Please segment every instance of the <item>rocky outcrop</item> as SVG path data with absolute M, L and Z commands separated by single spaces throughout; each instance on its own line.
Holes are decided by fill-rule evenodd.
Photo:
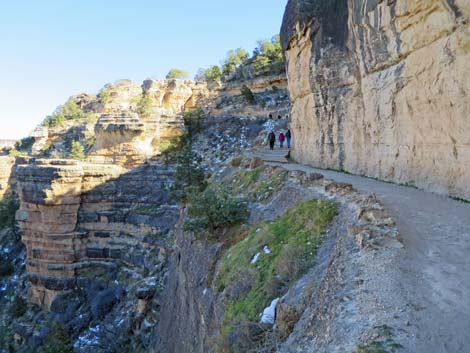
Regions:
M 280 75 L 266 76 L 243 81 L 226 82 L 216 89 L 217 95 L 215 101 L 210 107 L 210 112 L 212 116 L 258 117 L 268 117 L 270 114 L 277 118 L 280 115 L 284 120 L 289 113 L 290 105 L 287 90 L 287 79 L 285 74 Z M 250 103 L 242 93 L 242 90 L 245 85 L 254 95 L 255 101 Z
M 0 139 L 0 153 L 7 150 L 14 148 L 16 144 L 19 141 L 15 140 L 10 140 Z
M 467 133 L 469 129 L 470 57 L 470 6 L 464 1 L 421 0 L 417 1 L 375 1 L 353 0 L 349 1 L 291 0 L 287 6 L 281 35 L 286 57 L 290 97 L 293 105 L 291 113 L 294 150 L 292 154 L 296 160 L 324 168 L 332 168 L 423 188 L 461 198 L 470 199 L 470 141 Z
M 16 157 L 4 156 L 0 156 L 0 199 L 8 192 L 11 190 L 12 181 L 12 177 L 14 166 L 16 161 Z
M 157 137 L 158 130 L 156 122 L 149 122 L 139 118 L 139 115 L 135 113 L 129 113 L 113 114 L 109 113 L 107 114 L 102 114 L 95 126 L 95 141 L 89 155 L 88 160 L 98 163 L 115 164 L 131 168 L 143 163 L 147 159 L 151 158 L 158 150 L 158 146 L 154 145 L 154 141 Z
M 152 237 L 167 233 L 176 221 L 178 214 L 169 201 L 167 191 L 161 189 L 172 172 L 158 165 L 146 165 L 129 172 L 119 166 L 94 164 L 63 160 L 31 160 L 26 164 L 19 165 L 17 169 L 20 206 L 17 217 L 22 233 L 22 239 L 27 249 L 27 271 L 32 285 L 29 294 L 30 302 L 48 309 L 60 293 L 79 287 L 86 269 L 106 266 L 116 261 L 125 261 L 129 263 L 137 263 L 143 260 L 133 256 L 134 249 L 138 248 L 147 242 L 152 242 Z

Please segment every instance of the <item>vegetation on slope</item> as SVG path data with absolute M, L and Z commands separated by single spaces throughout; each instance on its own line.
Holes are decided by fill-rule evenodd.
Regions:
M 84 112 L 71 98 L 63 105 L 58 107 L 54 113 L 46 118 L 43 122 L 42 126 L 50 128 L 62 126 L 66 121 L 85 122 L 89 122 L 95 120 L 96 118 L 95 114 L 90 112 Z
M 336 208 L 334 202 L 319 200 L 311 200 L 302 203 L 292 209 L 273 222 L 266 222 L 251 229 L 247 237 L 232 247 L 224 255 L 215 281 L 219 292 L 227 292 L 228 304 L 221 330 L 221 342 L 218 349 L 222 352 L 243 352 L 247 343 L 246 327 L 251 324 L 255 327 L 259 327 L 260 314 L 273 300 L 285 293 L 290 284 L 300 277 L 304 272 L 314 264 L 316 254 L 327 226 L 333 219 L 336 214 Z M 248 337 L 248 339 L 257 341 L 255 337 Z M 246 331 L 242 335 L 239 331 Z
M 279 35 L 275 35 L 269 40 L 260 40 L 251 57 L 247 51 L 241 48 L 234 50 L 230 50 L 227 54 L 221 66 L 214 65 L 206 69 L 200 69 L 195 78 L 196 80 L 209 82 L 218 81 L 233 81 L 242 79 L 262 76 L 272 74 L 280 74 L 284 72 L 285 67 Z
M 18 200 L 12 195 L 10 195 L 0 199 L 0 229 L 8 227 L 13 227 L 15 224 L 15 216 L 17 209 L 18 211 L 19 205 Z
M 275 168 L 268 177 L 262 177 L 261 168 L 257 168 L 249 171 L 241 170 L 237 172 L 231 177 L 224 182 L 224 185 L 231 189 L 234 194 L 243 194 L 248 201 L 264 201 L 270 199 L 273 194 L 282 187 L 287 180 L 288 172 L 280 168 Z
M 201 232 L 208 231 L 208 237 L 214 236 L 220 240 L 220 237 L 224 235 L 226 229 L 246 221 L 249 215 L 247 204 L 244 200 L 234 197 L 227 188 L 221 187 L 216 184 L 207 188 L 202 192 L 194 192 L 189 195 L 189 201 L 188 214 L 190 218 L 185 224 L 185 229 L 190 231 Z
M 167 81 L 168 80 L 177 79 L 187 79 L 189 76 L 188 72 L 184 70 L 175 68 L 173 69 L 171 69 L 166 76 Z

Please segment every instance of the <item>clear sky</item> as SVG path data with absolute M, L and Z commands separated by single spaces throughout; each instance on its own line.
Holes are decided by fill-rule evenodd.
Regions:
M 96 93 L 104 84 L 121 79 L 130 79 L 138 83 L 149 77 L 163 78 L 172 67 L 186 69 L 193 76 L 199 68 L 220 63 L 228 50 L 242 47 L 250 51 L 254 48 L 258 39 L 266 39 L 279 32 L 283 13 L 287 0 L 200 0 L 194 1 L 184 0 L 28 0 L 14 1 L 0 0 L 0 139 L 20 138 L 25 136 L 60 104 L 73 94 L 84 92 Z

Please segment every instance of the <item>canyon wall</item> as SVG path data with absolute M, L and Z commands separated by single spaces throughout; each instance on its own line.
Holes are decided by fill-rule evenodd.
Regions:
M 286 8 L 281 35 L 287 61 L 289 93 L 292 102 L 291 121 L 293 137 L 293 157 L 300 162 L 324 168 L 336 169 L 418 187 L 464 199 L 470 199 L 470 99 L 470 28 L 469 24 L 470 6 L 467 1 L 412 0 L 381 1 L 349 0 L 322 1 L 317 0 L 290 0 Z
M 11 185 L 13 184 L 12 175 L 14 171 L 15 161 L 16 160 L 14 157 L 6 156 L 0 156 L 0 199 L 6 195 L 11 189 Z
M 30 302 L 48 309 L 59 293 L 79 287 L 83 284 L 85 273 L 108 267 L 114 262 L 121 261 L 137 266 L 144 259 L 134 255 L 139 247 L 152 248 L 153 239 L 168 232 L 178 217 L 178 212 L 170 200 L 164 186 L 173 171 L 161 165 L 149 164 L 138 167 L 130 171 L 114 165 L 100 165 L 67 160 L 32 160 L 17 167 L 20 208 L 16 215 L 22 232 L 22 240 L 27 249 L 27 258 L 26 267 L 31 284 L 29 295 Z

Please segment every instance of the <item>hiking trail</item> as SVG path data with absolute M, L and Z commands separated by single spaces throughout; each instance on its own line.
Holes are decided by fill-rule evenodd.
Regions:
M 438 353 L 470 353 L 470 204 L 410 187 L 393 184 L 364 177 L 327 170 L 323 170 L 286 161 L 287 149 L 280 150 L 277 145 L 274 151 L 267 149 L 255 149 L 252 154 L 268 163 L 277 164 L 288 170 L 298 170 L 310 173 L 321 173 L 326 178 L 338 182 L 351 184 L 358 190 L 367 194 L 375 194 L 385 208 L 396 221 L 404 246 L 403 251 L 398 261 L 402 288 L 397 288 L 406 299 L 413 321 L 410 328 L 415 336 L 416 347 L 414 352 Z

